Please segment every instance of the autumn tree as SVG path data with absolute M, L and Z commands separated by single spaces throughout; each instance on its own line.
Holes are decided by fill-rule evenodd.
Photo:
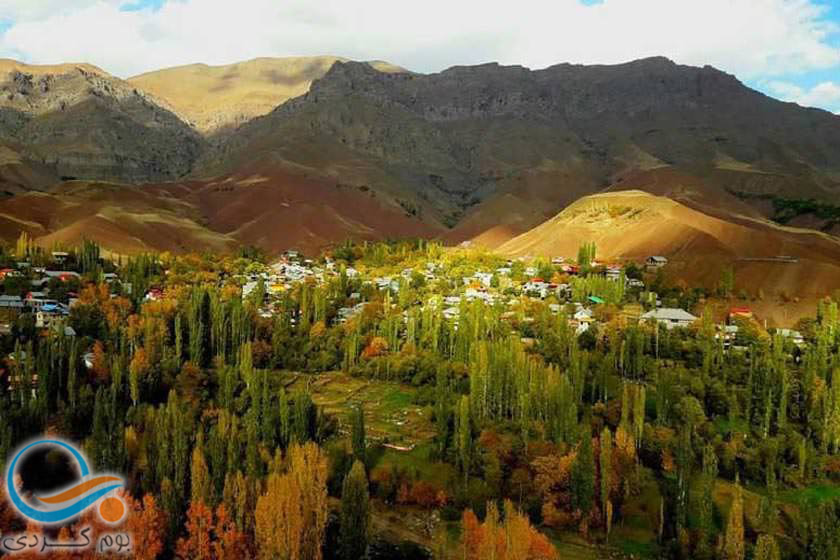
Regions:
M 758 537 L 756 544 L 754 555 L 754 560 L 781 560 L 781 554 L 777 543 L 774 537 L 768 534 L 763 534 Z
M 287 560 L 322 560 L 321 546 L 324 538 L 327 516 L 327 463 L 325 455 L 315 443 L 300 445 L 294 444 L 289 450 L 288 471 L 284 474 L 273 473 L 269 477 L 266 490 L 257 501 L 255 516 L 255 532 L 261 558 L 279 558 Z
M 213 483 L 210 476 L 204 454 L 200 446 L 197 444 L 193 450 L 191 461 L 191 502 L 202 502 L 209 505 L 213 505 Z
M 222 503 L 215 512 L 205 505 L 203 501 L 192 501 L 188 511 L 186 524 L 187 536 L 178 540 L 176 551 L 178 557 L 185 560 L 238 560 L 249 556 L 246 535 L 239 528 Z
M 138 560 L 154 560 L 163 551 L 166 532 L 166 516 L 157 506 L 154 496 L 147 494 L 140 500 L 135 500 L 123 495 L 128 512 L 123 530 L 132 536 L 132 542 L 143 544 L 133 549 L 134 557 Z
M 178 540 L 177 547 L 177 556 L 185 560 L 213 560 L 212 536 L 213 524 L 213 516 L 212 512 L 203 501 L 192 501 L 187 514 L 186 530 L 187 536 Z
M 465 560 L 484 560 L 491 558 L 498 560 L 554 560 L 559 558 L 556 550 L 547 537 L 531 526 L 527 516 L 518 511 L 508 499 L 504 502 L 503 521 L 494 502 L 488 503 L 485 521 L 481 524 L 471 509 L 465 510 L 462 517 L 461 557 Z

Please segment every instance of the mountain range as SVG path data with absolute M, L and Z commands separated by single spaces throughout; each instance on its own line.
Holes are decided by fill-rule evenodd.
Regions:
M 730 261 L 771 256 L 781 251 L 816 259 L 802 239 L 816 240 L 829 274 L 840 259 L 834 235 L 840 228 L 840 116 L 771 99 L 715 68 L 682 66 L 660 56 L 617 65 L 557 65 L 539 70 L 493 64 L 453 67 L 435 74 L 419 74 L 383 61 L 360 62 L 327 56 L 259 59 L 226 66 L 189 65 L 152 72 L 123 80 L 89 64 L 35 66 L 0 60 L 0 206 L 0 236 L 8 239 L 25 230 L 45 245 L 70 244 L 89 237 L 116 251 L 222 249 L 250 243 L 273 253 L 292 247 L 314 252 L 350 237 L 362 240 L 414 235 L 479 244 L 510 253 L 558 254 L 572 251 L 570 229 L 557 227 L 578 203 L 612 208 L 611 228 L 650 243 L 635 243 L 601 236 L 604 254 L 619 258 L 654 252 L 721 258 Z M 694 225 L 707 219 L 719 224 L 697 237 Z M 621 198 L 632 211 L 614 208 Z

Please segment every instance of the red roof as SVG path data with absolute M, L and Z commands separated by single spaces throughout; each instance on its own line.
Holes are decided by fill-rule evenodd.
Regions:
M 734 307 L 730 309 L 730 315 L 747 314 L 752 314 L 752 312 L 750 308 L 746 307 Z
M 537 277 L 538 278 L 533 278 L 531 281 L 534 283 L 541 283 L 545 281 L 541 278 Z

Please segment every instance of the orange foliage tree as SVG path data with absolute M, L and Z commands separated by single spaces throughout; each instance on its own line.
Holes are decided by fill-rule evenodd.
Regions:
M 511 501 L 506 500 L 504 504 L 504 519 L 500 521 L 500 513 L 493 502 L 488 503 L 487 514 L 484 522 L 480 523 L 473 512 L 469 509 L 464 512 L 462 521 L 463 527 L 461 546 L 464 560 L 484 560 L 488 558 L 499 560 L 556 560 L 558 556 L 557 551 L 547 538 L 532 526 L 525 515 L 515 509 Z
M 388 351 L 388 342 L 382 337 L 372 337 L 370 342 L 363 351 L 362 356 L 366 358 L 372 358 L 380 356 L 384 354 Z
M 240 531 L 223 504 L 216 509 L 215 513 L 202 501 L 192 501 L 187 514 L 187 536 L 178 540 L 176 553 L 178 557 L 187 560 L 238 560 L 242 558 L 250 557 L 247 539 L 244 533 Z
M 134 558 L 138 560 L 154 560 L 163 551 L 166 527 L 166 517 L 163 511 L 158 508 L 154 496 L 146 494 L 142 500 L 135 500 L 124 495 L 128 513 L 123 530 L 131 536 L 133 543 L 138 543 L 133 550 Z

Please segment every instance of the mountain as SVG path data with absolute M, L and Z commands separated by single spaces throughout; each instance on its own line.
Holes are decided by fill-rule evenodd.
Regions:
M 256 59 L 222 67 L 196 65 L 167 69 L 122 81 L 91 65 L 26 66 L 9 60 L 0 63 L 0 189 L 12 198 L 0 205 L 5 232 L 25 227 L 44 241 L 69 241 L 89 234 L 122 247 L 181 249 L 224 247 L 239 243 L 257 244 L 273 252 L 294 246 L 317 249 L 350 237 L 369 239 L 409 235 L 436 237 L 451 243 L 469 241 L 495 248 L 545 222 L 583 196 L 632 189 L 673 200 L 688 209 L 731 224 L 776 222 L 838 232 L 840 221 L 840 116 L 777 101 L 744 86 L 735 77 L 710 67 L 681 66 L 661 57 L 608 66 L 557 65 L 540 70 L 494 64 L 455 67 L 433 74 L 415 74 L 386 63 L 355 62 L 335 57 Z M 161 241 L 152 216 L 157 216 L 183 234 L 175 242 Z
M 522 232 L 534 226 L 580 196 L 596 192 L 637 170 L 671 167 L 704 178 L 715 188 L 731 188 L 743 195 L 781 195 L 837 201 L 840 190 L 840 116 L 777 101 L 744 86 L 735 77 L 715 69 L 682 66 L 660 57 L 611 66 L 558 65 L 534 71 L 521 67 L 492 64 L 452 68 L 436 74 L 381 73 L 362 63 L 338 62 L 303 95 L 286 102 L 267 115 L 246 123 L 200 161 L 196 173 L 208 175 L 247 167 L 251 162 L 269 160 L 388 193 L 425 218 L 456 227 L 450 236 L 454 241 L 471 238 L 499 226 Z
M 162 100 L 183 119 L 189 122 L 202 134 L 208 135 L 229 131 L 254 118 L 268 113 L 289 99 L 306 94 L 313 80 L 323 77 L 335 62 L 348 60 L 337 56 L 260 58 L 228 65 L 210 66 L 203 64 L 194 64 L 155 71 L 129 78 L 128 82 Z M 401 68 L 379 60 L 367 63 L 372 67 L 381 72 L 406 72 Z
M 742 214 L 737 207 L 728 215 L 718 208 L 715 215 L 690 206 L 690 202 L 684 202 L 638 190 L 627 190 L 602 193 L 581 198 L 544 223 L 498 246 L 496 251 L 509 256 L 535 256 L 575 258 L 582 242 L 596 242 L 599 258 L 642 261 L 651 254 L 669 257 L 671 273 L 696 285 L 716 286 L 724 267 L 734 266 L 739 286 L 748 287 L 750 294 L 783 295 L 809 298 L 823 297 L 840 288 L 840 239 L 831 235 L 806 229 L 781 226 L 758 217 Z
M 203 141 L 197 132 L 171 112 L 161 107 L 155 99 L 128 83 L 88 64 L 67 64 L 51 66 L 32 66 L 9 60 L 0 60 L 0 143 L 12 159 L 17 159 L 28 170 L 22 173 L 32 175 L 21 187 L 44 188 L 58 179 L 75 178 L 113 180 L 132 183 L 174 179 L 188 174 L 203 148 Z M 0 177 L 9 182 L 6 170 L 0 170 Z
M 273 255 L 292 247 L 313 254 L 344 239 L 371 240 L 411 237 L 436 237 L 440 231 L 406 214 L 402 208 L 371 191 L 344 187 L 306 175 L 263 170 L 258 167 L 243 175 L 232 174 L 209 181 L 185 181 L 135 185 L 90 181 L 67 181 L 48 192 L 29 191 L 0 201 L 0 238 L 14 240 L 23 230 L 45 247 L 78 245 L 85 239 L 95 240 L 107 249 L 121 253 L 148 251 L 223 251 L 246 245 L 257 245 Z

